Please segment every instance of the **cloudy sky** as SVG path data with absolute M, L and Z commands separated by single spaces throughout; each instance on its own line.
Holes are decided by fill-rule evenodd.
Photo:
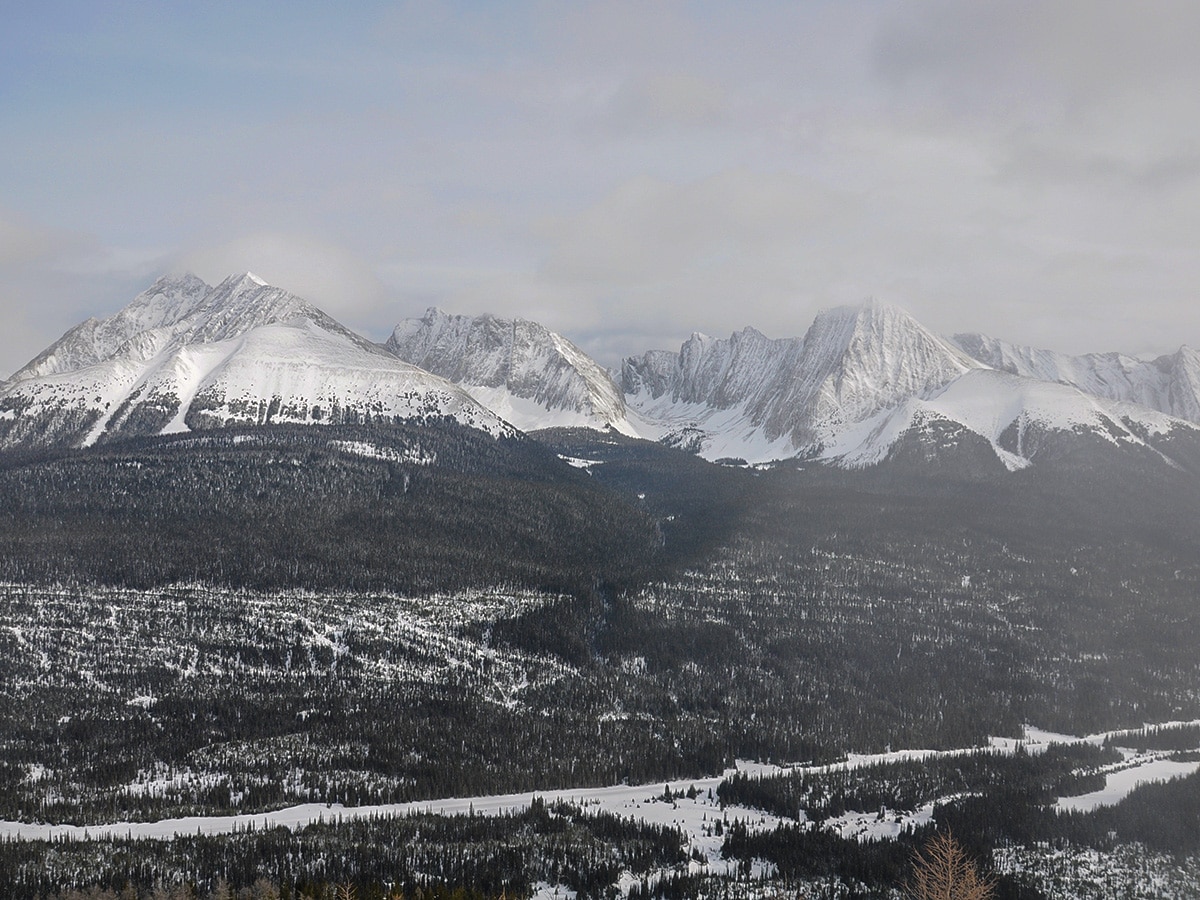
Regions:
M 721 336 L 749 324 L 774 337 L 802 334 L 818 309 L 874 297 L 898 303 L 939 332 L 973 331 L 1066 351 L 1159 352 L 1200 340 L 1200 3 L 988 0 L 932 2 L 569 2 L 255 3 L 54 2 L 2 5 L 0 38 L 0 377 L 14 370 L 78 320 L 115 311 L 164 271 L 190 269 L 211 282 L 245 269 L 302 295 L 379 340 L 396 322 L 436 304 L 452 312 L 521 314 L 565 333 L 606 363 L 652 347 L 674 347 L 694 329 Z

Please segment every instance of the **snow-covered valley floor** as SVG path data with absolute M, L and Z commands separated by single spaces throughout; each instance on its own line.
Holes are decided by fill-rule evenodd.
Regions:
M 751 831 L 771 830 L 788 820 L 750 808 L 728 805 L 722 808 L 716 793 L 721 782 L 737 773 L 758 777 L 790 772 L 820 773 L 861 768 L 886 763 L 960 756 L 983 750 L 1011 754 L 1021 747 L 1028 753 L 1040 753 L 1052 744 L 1119 742 L 1125 732 L 1110 732 L 1080 737 L 1056 734 L 1029 727 L 1022 738 L 993 737 L 987 746 L 944 751 L 903 750 L 877 754 L 850 754 L 845 761 L 823 766 L 780 765 L 741 761 L 720 775 L 663 783 L 568 789 L 485 796 L 464 797 L 356 807 L 310 803 L 264 812 L 234 815 L 186 817 L 149 822 L 118 822 L 85 826 L 0 821 L 0 839 L 33 840 L 131 838 L 164 840 L 195 834 L 212 835 L 278 827 L 297 829 L 313 823 L 420 814 L 461 815 L 497 815 L 527 809 L 538 797 L 550 805 L 561 801 L 580 808 L 681 829 L 712 871 L 723 868 L 720 852 L 722 837 L 714 826 L 740 821 Z M 1124 761 L 1108 768 L 1104 789 L 1079 796 L 1060 798 L 1055 807 L 1061 810 L 1086 810 L 1119 802 L 1140 784 L 1166 781 L 1200 771 L 1200 762 L 1170 761 L 1168 752 L 1123 750 Z M 906 827 L 929 823 L 934 803 L 915 810 L 877 810 L 847 813 L 825 822 L 825 827 L 860 840 L 897 837 Z M 1200 725 L 1200 720 L 1147 726 L 1147 731 L 1181 725 Z

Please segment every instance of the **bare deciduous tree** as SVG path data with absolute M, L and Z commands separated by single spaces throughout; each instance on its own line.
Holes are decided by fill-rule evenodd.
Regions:
M 906 896 L 915 900 L 990 900 L 994 897 L 995 879 L 993 875 L 981 875 L 977 866 L 954 837 L 948 833 L 940 833 L 931 838 L 922 850 L 914 854 L 912 879 L 906 887 Z

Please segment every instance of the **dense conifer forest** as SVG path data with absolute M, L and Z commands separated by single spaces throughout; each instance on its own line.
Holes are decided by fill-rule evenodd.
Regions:
M 427 592 L 482 585 L 512 584 L 552 591 L 585 592 L 595 581 L 624 584 L 643 576 L 659 554 L 654 522 L 627 499 L 602 490 L 532 439 L 499 439 L 453 424 L 426 423 L 422 425 L 262 428 L 126 441 L 85 451 L 56 451 L 0 457 L 0 578 L 12 581 L 71 581 L 143 587 L 189 581 L 265 589 L 292 587 Z

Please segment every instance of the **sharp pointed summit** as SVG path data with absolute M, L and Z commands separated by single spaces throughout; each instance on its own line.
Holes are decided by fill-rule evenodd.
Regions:
M 819 314 L 804 339 L 804 358 L 801 365 L 807 377 L 805 388 L 811 384 L 815 423 L 856 421 L 911 396 L 923 396 L 980 364 L 952 344 L 929 331 L 898 306 L 873 300 L 856 307 L 839 307 Z
M 770 339 L 749 327 L 722 341 L 692 336 L 676 354 L 658 351 L 624 361 L 621 378 L 631 405 L 647 419 L 665 423 L 664 436 L 700 450 L 706 456 L 733 456 L 751 459 L 819 454 L 840 429 L 910 397 L 936 390 L 972 367 L 980 367 L 961 350 L 932 333 L 896 306 L 871 300 L 863 305 L 838 307 L 820 312 L 803 338 Z

